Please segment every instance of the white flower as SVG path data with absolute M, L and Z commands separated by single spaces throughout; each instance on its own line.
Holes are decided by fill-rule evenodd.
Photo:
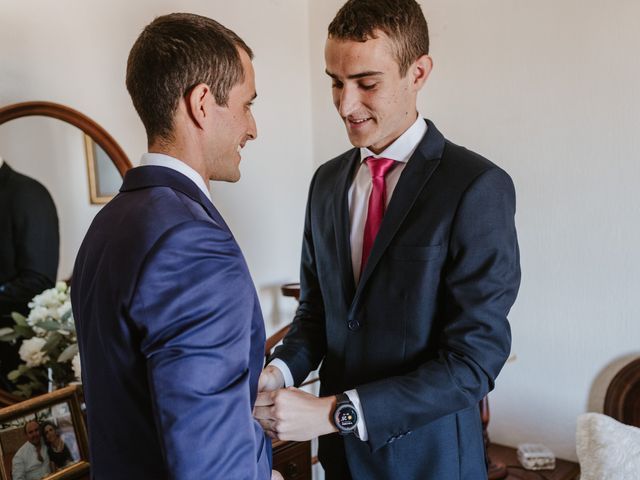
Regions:
M 62 318 L 70 309 L 71 311 L 71 303 L 69 299 L 67 298 L 56 310 L 56 318 Z
M 41 350 L 47 342 L 44 338 L 36 337 L 31 338 L 23 341 L 19 351 L 20 358 L 26 363 L 27 367 L 32 368 L 41 365 L 49 360 L 49 356 Z
M 81 365 L 79 353 L 76 353 L 72 360 L 72 368 L 75 376 L 78 381 L 81 381 Z
M 31 326 L 33 326 L 47 318 L 49 314 L 49 310 L 43 306 L 33 306 L 31 310 L 27 319 L 27 323 Z

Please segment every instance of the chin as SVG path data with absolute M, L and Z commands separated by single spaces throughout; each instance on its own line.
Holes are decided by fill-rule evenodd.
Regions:
M 355 147 L 360 148 L 366 147 L 370 144 L 369 143 L 367 138 L 362 136 L 363 135 L 357 135 L 351 134 L 347 131 L 350 143 Z
M 231 173 L 230 173 L 225 180 L 226 182 L 231 183 L 235 183 L 239 181 L 241 177 L 241 175 L 240 171 L 235 172 Z

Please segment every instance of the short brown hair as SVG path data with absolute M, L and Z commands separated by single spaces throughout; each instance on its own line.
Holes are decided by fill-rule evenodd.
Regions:
M 145 127 L 149 143 L 157 139 L 172 140 L 174 115 L 180 98 L 196 85 L 204 83 L 210 87 L 218 105 L 227 105 L 229 92 L 234 85 L 244 80 L 244 72 L 238 49 L 242 49 L 253 59 L 253 53 L 243 40 L 232 31 L 210 18 L 188 13 L 175 13 L 158 17 L 145 28 L 132 47 L 127 63 L 126 84 L 134 105 Z
M 382 31 L 391 39 L 393 46 L 393 53 L 398 64 L 401 77 L 406 74 L 411 64 L 421 56 L 429 53 L 429 39 L 427 23 L 420 6 L 415 0 L 349 0 L 338 12 L 328 28 L 328 34 L 330 38 L 363 42 L 376 37 L 376 31 Z

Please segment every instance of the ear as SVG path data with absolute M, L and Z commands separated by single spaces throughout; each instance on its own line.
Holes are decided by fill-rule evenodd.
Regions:
M 210 110 L 210 104 L 208 101 L 208 97 L 211 93 L 209 86 L 201 82 L 189 90 L 184 96 L 185 105 L 189 118 L 195 123 L 198 128 L 204 128 L 204 122 L 207 117 L 213 113 Z
M 423 87 L 426 82 L 433 67 L 433 61 L 431 57 L 427 55 L 422 55 L 410 66 L 409 71 L 410 76 L 413 88 L 418 91 Z

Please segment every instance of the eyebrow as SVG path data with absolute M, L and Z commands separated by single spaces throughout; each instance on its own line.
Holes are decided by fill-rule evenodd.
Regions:
M 366 72 L 362 72 L 354 74 L 348 76 L 347 79 L 357 79 L 366 77 L 383 75 L 383 72 L 377 71 L 364 71 Z M 337 75 L 336 75 L 332 73 L 325 69 L 325 73 L 329 76 L 334 79 L 338 79 Z

